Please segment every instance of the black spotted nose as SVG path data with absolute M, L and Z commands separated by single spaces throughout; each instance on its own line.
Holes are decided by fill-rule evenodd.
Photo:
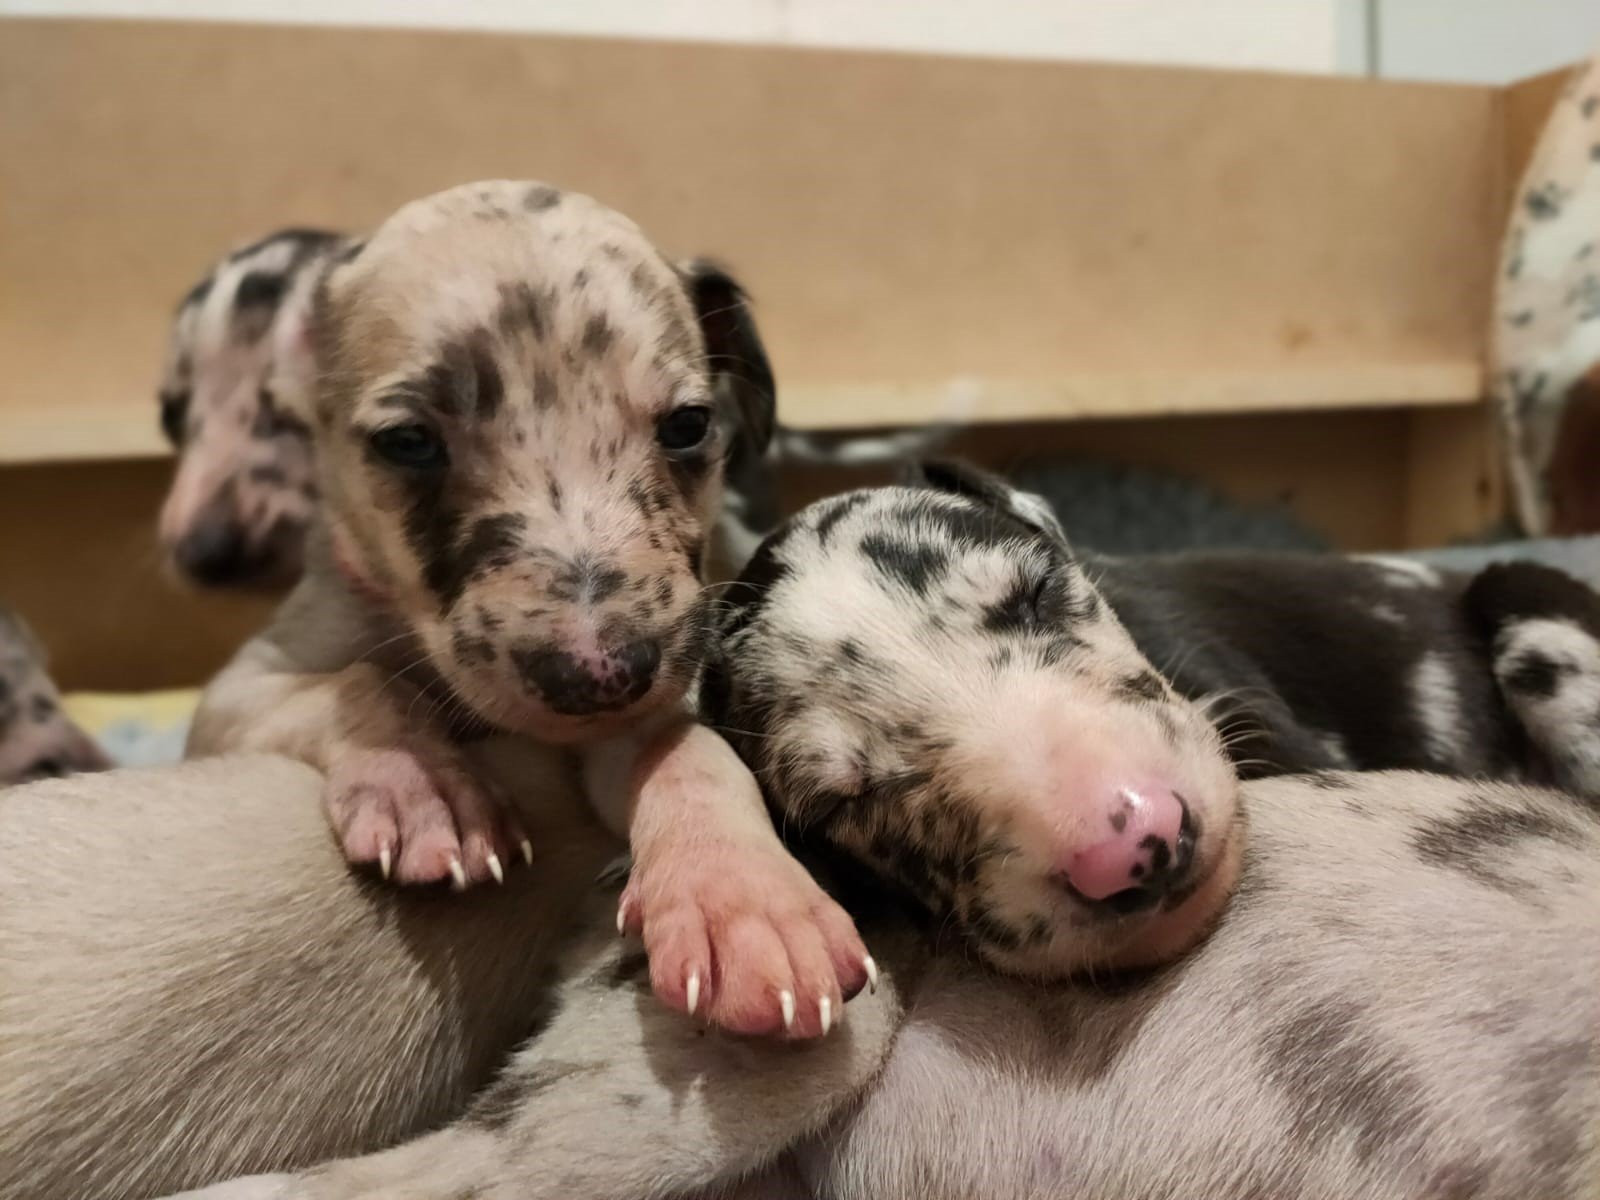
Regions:
M 513 659 L 526 685 L 533 689 L 553 711 L 567 715 L 591 715 L 625 707 L 643 697 L 651 687 L 661 659 L 660 643 L 646 639 L 591 653 L 576 653 L 560 646 L 545 644 L 512 651 Z
M 218 586 L 239 583 L 249 577 L 253 568 L 249 544 L 241 527 L 232 521 L 217 520 L 202 522 L 186 534 L 174 547 L 173 556 L 178 569 L 195 582 L 207 586 Z

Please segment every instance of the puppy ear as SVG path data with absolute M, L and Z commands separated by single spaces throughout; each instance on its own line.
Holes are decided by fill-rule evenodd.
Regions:
M 1030 529 L 1065 544 L 1066 534 L 1051 506 L 1043 497 L 1014 487 L 1002 477 L 967 463 L 951 460 L 928 460 L 913 464 L 908 483 L 973 499 L 986 507 L 1009 516 Z
M 740 284 L 718 265 L 698 258 L 678 268 L 702 330 L 712 376 L 733 397 L 733 416 L 737 424 L 730 457 L 762 455 L 772 439 L 776 418 L 776 388 L 772 370 L 754 322 L 748 296 Z

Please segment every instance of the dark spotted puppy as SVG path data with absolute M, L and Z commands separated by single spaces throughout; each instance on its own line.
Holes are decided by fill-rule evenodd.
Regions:
M 1037 503 L 965 484 L 958 493 L 888 489 L 815 504 L 766 545 L 732 598 L 710 698 L 760 773 L 786 829 L 843 854 L 914 902 L 915 917 L 887 898 L 862 902 L 887 966 L 881 991 L 854 1001 L 843 1035 L 796 1052 L 707 1034 L 640 1000 L 643 966 L 593 932 L 566 972 L 552 1019 L 454 1126 L 395 1149 L 297 1175 L 242 1180 L 197 1194 L 212 1200 L 536 1200 L 543 1197 L 1113 1197 L 1295 1200 L 1590 1197 L 1600 1174 L 1600 937 L 1600 821 L 1563 795 L 1413 773 L 1325 775 L 1246 782 L 1236 810 L 1219 746 L 1196 708 L 1171 694 L 1135 651 Z M 1130 827 L 1160 813 L 1163 786 L 1180 793 L 1196 847 L 1189 863 L 1129 839 Z M 1207 938 L 1164 970 L 1113 972 L 1188 944 L 1224 899 L 1243 845 L 1237 893 Z M 1107 858 L 1123 863 L 1123 891 L 1091 895 Z M 1015 974 L 1051 976 L 1046 990 Z
M 306 761 L 326 774 L 329 815 L 346 856 L 405 883 L 502 881 L 515 856 L 532 861 L 536 849 L 460 756 L 460 739 L 498 730 L 577 749 L 595 807 L 632 845 L 636 864 L 618 923 L 642 930 L 663 999 L 743 1032 L 823 1033 L 871 965 L 849 920 L 781 846 L 754 780 L 723 740 L 694 722 L 686 700 L 710 635 L 714 600 L 703 584 L 705 554 L 733 430 L 771 430 L 773 380 L 740 287 L 714 267 L 670 264 L 631 221 L 586 197 L 527 182 L 464 185 L 404 207 L 365 243 L 340 254 L 318 284 L 309 334 L 316 356 L 313 411 L 321 507 L 305 577 L 273 623 L 208 689 L 194 723 L 190 752 L 271 751 Z
M 111 764 L 100 747 L 62 711 L 58 689 L 49 674 L 46 651 L 20 616 L 0 605 L 0 787 L 79 772 L 102 770 Z
M 160 521 L 160 539 L 174 569 L 183 578 L 201 587 L 287 587 L 298 579 L 317 500 L 310 411 L 315 358 L 307 331 L 318 278 L 357 239 L 322 231 L 288 228 L 239 247 L 220 260 L 185 294 L 174 315 L 159 395 L 161 428 L 177 452 L 177 465 Z M 901 462 L 939 440 L 940 430 L 919 430 L 875 436 L 811 434 L 784 428 L 758 409 L 736 410 L 756 423 L 734 425 L 728 435 L 725 502 L 718 514 L 709 556 L 715 578 L 731 578 L 779 519 L 776 478 L 788 463 L 849 467 Z
M 328 264 L 350 243 L 339 235 L 316 230 L 283 230 L 231 251 L 185 294 L 175 313 L 159 395 L 161 428 L 178 452 L 178 463 L 160 519 L 160 539 L 177 573 L 201 586 L 289 586 L 302 572 L 305 534 L 315 509 L 316 491 L 306 403 L 313 361 L 307 326 L 316 280 Z

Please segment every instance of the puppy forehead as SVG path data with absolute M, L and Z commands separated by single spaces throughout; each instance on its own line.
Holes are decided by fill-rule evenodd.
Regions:
M 536 299 L 544 334 L 557 342 L 600 341 L 592 332 L 595 318 L 611 322 L 613 335 L 660 339 L 692 327 L 692 310 L 676 271 L 630 219 L 581 194 L 559 192 L 543 184 L 499 183 L 466 186 L 408 205 L 383 225 L 354 259 L 331 273 L 328 290 L 340 307 L 354 304 L 408 342 L 493 326 L 507 314 L 508 297 Z

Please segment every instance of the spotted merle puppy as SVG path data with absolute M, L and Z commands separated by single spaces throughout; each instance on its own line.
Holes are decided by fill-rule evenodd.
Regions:
M 50 675 L 45 649 L 19 615 L 0 605 L 0 787 L 79 772 L 102 770 L 111 764 L 102 750 L 62 709 L 60 693 Z
M 159 394 L 161 429 L 180 455 L 158 525 L 162 545 L 178 574 L 202 586 L 287 586 L 301 575 L 306 534 L 317 498 L 306 406 L 314 364 L 307 323 L 316 283 L 323 269 L 352 243 L 340 234 L 289 228 L 232 250 L 185 294 L 174 315 Z
M 310 410 L 315 358 L 307 330 L 319 275 L 357 243 L 354 237 L 319 230 L 285 229 L 234 249 L 209 269 L 181 300 L 174 315 L 158 397 L 162 431 L 177 452 L 177 465 L 160 520 L 160 540 L 176 574 L 200 587 L 286 588 L 299 578 L 317 500 Z M 843 468 L 899 463 L 927 450 L 943 435 L 937 428 L 870 436 L 805 433 L 774 424 L 761 410 L 737 410 L 759 423 L 731 425 L 727 440 L 724 502 L 718 514 L 709 555 L 714 578 L 731 578 L 780 518 L 776 484 L 780 472 L 791 463 Z
M 209 1200 L 538 1200 L 542 1197 L 1103 1197 L 1340 1200 L 1345 1197 L 1591 1197 L 1600 1175 L 1600 937 L 1600 818 L 1560 793 L 1413 773 L 1335 773 L 1248 781 L 1235 793 L 1220 743 L 1196 707 L 1171 693 L 1137 652 L 1037 501 L 941 473 L 954 490 L 885 489 L 812 505 L 768 543 L 733 596 L 708 699 L 751 760 L 786 828 L 851 861 L 891 891 L 854 893 L 886 965 L 882 989 L 854 1001 L 842 1035 L 797 1051 L 712 1036 L 640 999 L 645 967 L 629 949 L 592 932 L 566 969 L 552 1017 L 456 1124 L 395 1149 L 294 1175 L 244 1179 L 196 1194 Z M 1188 948 L 1187 955 L 1157 971 L 1116 970 Z
M 718 268 L 669 263 L 631 221 L 589 198 L 537 183 L 502 181 L 461 186 L 403 207 L 367 241 L 339 253 L 317 282 L 308 335 L 315 354 L 312 412 L 320 504 L 305 575 L 272 624 L 208 688 L 192 726 L 191 754 L 268 750 L 308 762 L 326 774 L 328 811 L 345 856 L 403 884 L 497 882 L 536 851 L 491 784 L 475 776 L 461 756 L 460 741 L 494 730 L 576 748 L 600 815 L 630 838 L 636 861 L 618 923 L 643 932 L 663 999 L 743 1032 L 825 1033 L 847 997 L 864 985 L 871 963 L 847 916 L 782 848 L 752 776 L 720 737 L 695 723 L 687 699 L 710 635 L 714 595 L 704 587 L 705 559 L 730 441 L 740 435 L 762 450 L 774 408 L 772 377 L 741 288 Z

